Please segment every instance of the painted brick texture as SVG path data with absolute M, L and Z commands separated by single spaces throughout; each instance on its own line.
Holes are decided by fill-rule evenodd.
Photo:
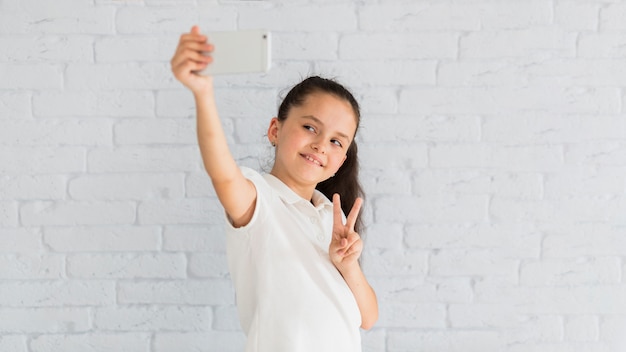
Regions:
M 243 352 L 244 345 L 226 262 L 222 211 L 203 169 L 197 146 L 192 96 L 170 73 L 169 63 L 180 34 L 196 23 L 206 30 L 266 28 L 273 32 L 273 64 L 267 74 L 216 77 L 218 106 L 233 153 L 240 164 L 266 170 L 271 163 L 271 149 L 263 136 L 285 90 L 310 73 L 334 77 L 352 89 L 364 108 L 359 140 L 362 178 L 367 194 L 364 269 L 379 297 L 380 319 L 373 329 L 363 333 L 363 350 L 369 352 L 612 352 L 626 350 L 626 68 L 626 5 L 617 0 L 468 0 L 294 0 L 60 0 L 48 3 L 34 0 L 1 0 L 0 5 L 0 179 L 0 352 L 172 351 Z

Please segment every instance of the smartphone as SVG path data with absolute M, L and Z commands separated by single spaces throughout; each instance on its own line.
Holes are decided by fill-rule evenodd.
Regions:
M 199 74 L 206 75 L 238 74 L 241 73 L 261 73 L 266 72 L 270 69 L 271 61 L 271 49 L 270 32 L 266 30 L 242 30 L 240 31 L 214 32 L 207 32 L 208 42 L 214 45 L 214 49 L 210 54 L 214 60 L 206 68 L 199 72 Z

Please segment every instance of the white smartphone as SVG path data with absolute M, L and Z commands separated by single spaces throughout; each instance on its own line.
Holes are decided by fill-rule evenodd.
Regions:
M 240 31 L 216 32 L 210 32 L 206 34 L 208 38 L 208 42 L 214 45 L 214 49 L 210 54 L 214 60 L 205 69 L 199 72 L 199 74 L 206 75 L 236 74 L 243 73 L 259 73 L 266 72 L 270 69 L 271 61 L 271 43 L 270 32 L 266 30 L 242 30 Z

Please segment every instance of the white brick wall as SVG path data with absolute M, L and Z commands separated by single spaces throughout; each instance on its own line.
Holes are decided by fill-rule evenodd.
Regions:
M 207 31 L 266 27 L 274 32 L 273 69 L 267 74 L 216 78 L 217 94 L 226 132 L 236 158 L 249 167 L 267 167 L 271 154 L 263 135 L 285 89 L 312 72 L 337 78 L 353 90 L 364 107 L 360 134 L 362 174 L 368 196 L 365 211 L 368 227 L 363 265 L 380 301 L 380 320 L 373 330 L 363 333 L 364 351 L 616 352 L 626 350 L 626 92 L 626 5 L 618 0 L 471 0 L 252 1 L 238 0 L 56 0 L 1 0 L 0 9 L 0 352 L 172 351 L 243 351 L 244 338 L 239 327 L 226 262 L 221 210 L 202 167 L 196 143 L 192 96 L 172 77 L 168 65 L 179 35 L 197 22 Z

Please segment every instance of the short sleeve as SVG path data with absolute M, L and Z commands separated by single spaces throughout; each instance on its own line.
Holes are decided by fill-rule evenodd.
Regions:
M 240 233 L 247 232 L 257 221 L 258 223 L 260 205 L 264 198 L 263 194 L 268 191 L 268 186 L 261 174 L 254 170 L 247 167 L 240 167 L 240 169 L 245 178 L 251 181 L 256 189 L 256 193 L 255 208 L 252 216 L 250 220 L 246 225 L 239 227 L 233 227 L 232 221 L 228 215 L 224 212 L 225 219 L 227 232 L 232 233 Z

